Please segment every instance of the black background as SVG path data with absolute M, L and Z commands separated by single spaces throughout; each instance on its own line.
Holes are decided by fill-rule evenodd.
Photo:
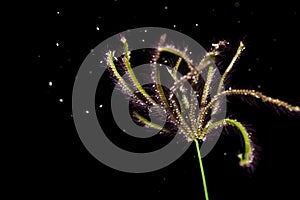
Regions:
M 23 16 L 18 19 L 19 26 L 23 27 L 26 50 L 29 54 L 30 64 L 34 93 L 38 95 L 38 99 L 32 99 L 35 109 L 32 113 L 34 123 L 28 124 L 34 126 L 33 131 L 22 137 L 31 141 L 24 151 L 25 160 L 12 184 L 24 189 L 19 193 L 36 197 L 46 196 L 63 197 L 93 196 L 98 199 L 118 197 L 127 199 L 156 198 L 165 197 L 170 198 L 182 196 L 187 199 L 204 199 L 201 178 L 194 145 L 179 159 L 170 165 L 158 171 L 142 174 L 131 174 L 117 171 L 102 164 L 89 154 L 79 139 L 73 122 L 71 105 L 72 91 L 75 76 L 82 62 L 92 49 L 108 37 L 127 29 L 150 26 L 170 28 L 181 32 L 193 38 L 208 50 L 212 44 L 224 39 L 230 42 L 228 56 L 232 56 L 240 41 L 244 42 L 246 47 L 232 74 L 229 85 L 235 88 L 255 89 L 273 97 L 287 101 L 294 105 L 300 105 L 298 65 L 299 8 L 294 1 L 286 1 L 269 3 L 236 1 L 215 1 L 192 3 L 185 1 L 140 1 L 135 3 L 128 1 L 118 0 L 93 3 L 84 2 L 64 4 L 60 3 L 45 4 L 41 3 L 29 6 L 21 12 Z M 237 119 L 246 125 L 251 131 L 258 149 L 253 172 L 239 166 L 234 151 L 238 149 L 240 144 L 236 137 L 227 136 L 235 132 L 230 129 L 221 137 L 213 151 L 203 159 L 210 199 L 269 199 L 280 196 L 286 196 L 284 200 L 297 194 L 293 181 L 297 182 L 299 175 L 295 161 L 298 157 L 298 142 L 296 138 L 299 133 L 299 115 L 279 110 L 275 107 L 251 100 L 236 97 L 228 99 L 228 116 Z M 49 86 L 50 80 L 54 84 Z M 63 102 L 58 101 L 62 98 Z

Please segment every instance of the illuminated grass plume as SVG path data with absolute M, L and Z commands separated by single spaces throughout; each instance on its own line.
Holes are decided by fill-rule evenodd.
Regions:
M 200 151 L 199 142 L 205 142 L 206 137 L 214 132 L 216 128 L 227 126 L 235 127 L 240 133 L 243 143 L 241 145 L 243 148 L 238 155 L 240 166 L 250 167 L 254 157 L 254 150 L 250 135 L 245 126 L 240 122 L 234 119 L 226 118 L 219 120 L 215 120 L 218 112 L 221 112 L 220 107 L 222 103 L 221 99 L 227 96 L 235 95 L 246 96 L 250 98 L 255 98 L 293 112 L 300 112 L 299 106 L 293 106 L 285 102 L 265 95 L 254 90 L 225 88 L 224 83 L 235 64 L 245 47 L 241 41 L 229 65 L 219 79 L 216 85 L 215 80 L 216 70 L 213 65 L 222 48 L 228 43 L 225 41 L 221 41 L 217 44 L 213 44 L 211 50 L 196 64 L 190 59 L 187 53 L 187 48 L 183 51 L 179 50 L 173 46 L 165 44 L 166 35 L 162 35 L 157 48 L 151 50 L 151 59 L 149 62 L 156 66 L 152 68 L 151 77 L 153 81 L 153 85 L 141 85 L 133 69 L 131 61 L 131 53 L 126 38 L 122 37 L 120 41 L 123 43 L 124 54 L 120 58 L 114 58 L 114 51 L 108 51 L 107 57 L 108 68 L 113 78 L 122 91 L 130 97 L 136 109 L 132 111 L 133 118 L 141 125 L 153 128 L 165 134 L 175 134 L 179 126 L 181 131 L 178 133 L 183 135 L 189 142 L 195 142 L 202 177 L 205 196 L 206 200 L 208 200 L 208 194 Z M 165 88 L 161 83 L 161 78 L 158 70 L 156 64 L 163 63 L 165 56 L 172 57 L 173 62 L 167 70 L 173 82 L 171 88 Z M 144 111 L 149 109 L 155 106 L 167 115 L 168 126 L 162 126 L 153 122 L 146 117 Z M 189 83 L 194 90 L 188 91 L 184 88 L 184 83 Z M 122 78 L 125 72 L 129 80 Z M 187 117 L 181 113 L 188 113 Z M 202 79 L 204 73 L 205 81 Z

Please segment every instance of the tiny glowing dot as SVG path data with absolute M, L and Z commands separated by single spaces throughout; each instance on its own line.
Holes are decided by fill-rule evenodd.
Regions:
M 168 8 L 168 6 L 165 6 L 164 9 L 167 10 Z
M 101 59 L 100 63 L 102 64 L 103 62 Z
M 164 59 L 164 63 L 167 63 L 169 61 L 165 60 Z
M 61 99 L 60 97 L 59 102 L 61 102 L 62 104 L 63 100 L 62 97 Z
M 88 114 L 90 113 L 89 110 L 86 110 L 85 113 Z
M 192 53 L 193 52 L 189 52 L 190 56 Z
M 94 72 L 90 70 L 89 73 L 90 74 L 92 74 Z
M 53 84 L 51 80 L 49 83 L 49 86 L 52 86 Z
M 99 108 L 102 108 L 104 106 L 101 104 L 100 103 Z
M 147 32 L 147 29 L 145 29 L 144 32 Z
M 248 70 L 250 73 L 251 69 L 251 68 L 249 68 Z
M 176 25 L 174 23 L 173 27 L 176 28 Z
M 198 27 L 198 23 L 196 23 L 195 26 Z
M 60 45 L 57 41 L 56 46 L 58 47 Z
M 261 88 L 261 85 L 256 86 L 259 88 Z
M 58 16 L 60 13 L 58 10 L 57 12 L 56 12 Z
M 226 154 L 228 153 L 224 152 L 224 156 L 228 155 Z
M 142 42 L 145 42 L 144 38 L 143 40 L 142 38 Z
M 101 29 L 97 26 L 96 29 L 98 31 Z

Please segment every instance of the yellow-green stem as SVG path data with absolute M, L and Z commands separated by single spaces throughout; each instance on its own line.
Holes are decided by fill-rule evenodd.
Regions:
M 205 199 L 207 200 L 209 199 L 208 196 L 206 181 L 203 167 L 201 155 L 200 150 L 199 144 L 197 139 L 193 140 L 195 141 L 197 152 L 199 162 L 202 178 L 204 191 L 205 195 Z

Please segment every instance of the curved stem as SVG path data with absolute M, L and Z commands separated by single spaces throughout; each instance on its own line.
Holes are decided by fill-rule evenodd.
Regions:
M 218 121 L 203 129 L 202 134 L 203 136 L 207 135 L 210 131 L 215 129 L 217 127 L 229 125 L 236 127 L 240 132 L 244 143 L 244 153 L 239 154 L 238 157 L 240 160 L 240 164 L 241 166 L 245 166 L 250 165 L 253 159 L 253 150 L 251 145 L 250 136 L 247 131 L 245 127 L 239 122 L 235 120 L 231 119 L 225 119 Z
M 220 97 L 234 95 L 238 95 L 251 96 L 260 99 L 264 102 L 267 102 L 273 104 L 277 106 L 282 107 L 291 111 L 299 112 L 300 110 L 300 106 L 295 106 L 291 105 L 284 101 L 282 101 L 278 99 L 272 98 L 254 90 L 240 89 L 234 89 L 230 90 L 226 90 L 214 96 L 211 100 L 203 109 L 198 118 L 198 131 L 200 134 L 204 119 L 206 116 L 209 109 L 211 109 L 215 102 L 216 103 L 219 99 Z
M 219 84 L 217 92 L 218 95 L 220 93 L 222 88 L 224 84 L 225 79 L 226 79 L 228 74 L 231 70 L 233 67 L 233 66 L 239 57 L 241 53 L 244 49 L 245 47 L 243 43 L 241 41 L 240 44 L 234 56 L 229 65 L 222 76 L 220 81 Z
M 204 191 L 205 195 L 205 199 L 208 200 L 209 198 L 208 199 L 208 194 L 207 189 L 205 176 L 203 167 L 201 155 L 198 141 L 196 140 L 198 139 L 193 140 L 195 141 L 197 152 L 198 157 L 199 161 L 199 162 L 201 173 L 203 184 Z
M 245 47 L 243 43 L 241 41 L 240 44 L 234 56 L 229 65 L 222 76 L 220 81 L 219 84 L 217 91 L 217 94 L 220 94 L 222 89 L 223 86 L 224 88 L 224 82 L 227 77 L 227 76 L 233 67 L 233 66 L 239 57 L 241 53 L 244 49 Z M 216 104 L 212 111 L 212 115 L 216 114 L 217 110 L 218 106 L 219 108 L 219 103 L 218 101 L 214 104 Z
M 130 52 L 128 48 L 128 45 L 125 38 L 124 37 L 120 39 L 123 44 L 125 53 L 125 56 L 123 60 L 127 71 L 128 71 L 129 77 L 131 80 L 133 84 L 138 90 L 151 104 L 156 105 L 156 103 L 148 93 L 147 93 L 139 82 L 135 75 L 131 66 L 130 59 Z
M 135 112 L 133 112 L 136 117 L 143 123 L 148 126 L 159 131 L 163 131 L 169 133 L 170 133 L 170 131 L 162 126 L 158 124 L 152 122 L 148 120 L 141 115 L 137 112 L 133 111 Z

